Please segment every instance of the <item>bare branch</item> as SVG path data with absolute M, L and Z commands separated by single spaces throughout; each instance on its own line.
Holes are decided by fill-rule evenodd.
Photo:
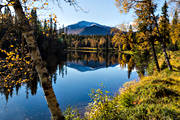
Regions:
M 73 6 L 74 8 L 77 12 L 79 10 L 83 11 L 83 12 L 87 12 L 87 11 L 85 11 L 81 6 L 80 7 L 77 0 L 63 0 L 71 6 Z M 62 0 L 55 0 L 58 3 L 58 5 L 61 8 L 62 8 L 61 5 L 59 4 L 60 3 L 60 1 L 62 1 Z M 54 1 L 54 0 L 53 0 Z

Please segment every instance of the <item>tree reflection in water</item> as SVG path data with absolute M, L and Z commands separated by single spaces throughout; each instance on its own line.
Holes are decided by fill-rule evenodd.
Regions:
M 149 60 L 148 62 L 147 60 L 148 56 L 144 58 L 145 54 L 133 54 L 135 55 L 121 54 L 110 53 L 96 52 L 91 53 L 89 52 L 69 52 L 62 56 L 64 57 L 51 54 L 51 55 L 47 56 L 46 60 L 47 64 L 48 71 L 51 77 L 51 81 L 49 81 L 43 82 L 39 81 L 37 74 L 34 75 L 32 80 L 26 82 L 22 84 L 19 84 L 15 85 L 13 90 L 9 91 L 5 88 L 7 87 L 0 86 L 0 93 L 5 95 L 6 97 L 6 101 L 8 101 L 10 95 L 11 97 L 15 89 L 17 95 L 18 93 L 19 88 L 23 85 L 25 85 L 27 90 L 27 99 L 28 97 L 28 90 L 30 90 L 32 95 L 34 95 L 37 93 L 38 83 L 41 83 L 44 93 L 47 104 L 51 113 L 52 119 L 63 119 L 61 111 L 59 107 L 59 104 L 57 100 L 52 86 L 52 82 L 56 83 L 57 77 L 57 69 L 59 70 L 59 74 L 63 75 L 61 76 L 67 75 L 67 67 L 69 63 L 73 63 L 80 64 L 84 66 L 87 66 L 96 69 L 110 66 L 115 65 L 120 65 L 120 67 L 128 69 L 128 78 L 130 78 L 131 72 L 135 69 L 140 77 L 142 77 L 145 73 L 145 69 L 147 68 Z M 147 55 L 149 53 L 144 53 Z

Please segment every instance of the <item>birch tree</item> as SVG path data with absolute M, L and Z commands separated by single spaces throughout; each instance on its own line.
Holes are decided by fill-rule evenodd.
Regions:
M 50 77 L 48 71 L 46 67 L 46 63 L 43 61 L 38 47 L 37 42 L 35 39 L 33 27 L 30 25 L 29 20 L 26 15 L 25 12 L 26 9 L 30 9 L 25 6 L 23 7 L 24 4 L 28 2 L 28 0 L 6 0 L 7 4 L 1 4 L 1 3 L 5 2 L 5 1 L 1 1 L 0 4 L 0 8 L 0 9 L 7 6 L 12 6 L 12 8 L 17 16 L 18 24 L 20 24 L 22 32 L 22 35 L 26 42 L 28 46 L 30 53 L 31 58 L 33 61 L 35 65 L 35 68 L 37 72 L 42 85 L 47 102 L 49 108 L 52 116 L 52 119 L 57 120 L 59 120 L 64 119 L 55 95 L 50 81 Z M 75 6 L 75 1 L 73 0 L 63 0 L 69 4 Z M 4 35 L 3 39 L 8 35 L 9 29 Z M 43 4 L 44 5 L 48 5 L 48 3 L 47 1 L 43 2 L 42 0 Z M 35 0 L 30 2 L 35 2 L 37 1 L 42 2 L 39 0 Z M 59 0 L 55 0 L 57 1 Z M 1 39 L 0 41 L 2 41 Z

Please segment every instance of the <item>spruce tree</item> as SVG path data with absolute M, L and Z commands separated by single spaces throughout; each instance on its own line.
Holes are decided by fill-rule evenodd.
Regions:
M 156 52 L 155 47 L 155 41 L 154 37 L 152 33 L 153 33 L 155 21 L 154 22 L 153 15 L 154 13 L 156 8 L 152 1 L 153 0 L 146 0 L 139 2 L 136 7 L 137 7 L 136 12 L 136 13 L 138 17 L 137 21 L 138 23 L 139 40 L 137 41 L 140 43 L 140 47 L 143 46 L 147 49 L 149 46 L 152 50 L 154 61 L 156 65 L 157 70 L 160 71 L 160 69 L 158 61 Z M 149 45 L 150 43 L 150 47 Z
M 168 10 L 167 12 L 168 7 L 167 3 L 165 0 L 164 6 L 162 8 L 162 14 L 159 27 L 159 31 L 160 35 L 159 38 L 160 36 L 160 41 L 163 51 L 167 64 L 170 70 L 172 70 L 172 67 L 170 63 L 169 58 L 166 51 L 166 43 L 169 43 L 170 36 L 169 25 Z
M 51 16 L 50 21 L 50 34 L 52 37 L 53 25 L 53 20 Z
M 134 49 L 135 39 L 134 41 L 135 38 L 132 27 L 132 25 L 130 25 L 128 34 L 128 38 L 129 50 L 135 51 L 134 50 Z
M 38 29 L 37 21 L 38 23 L 37 17 L 37 13 L 35 9 L 32 9 L 31 14 L 32 17 L 30 21 L 32 27 L 34 31 L 35 38 L 37 39 Z
M 178 50 L 178 45 L 180 41 L 180 36 L 179 38 L 180 34 L 180 23 L 178 18 L 178 14 L 177 10 L 176 10 L 173 17 L 171 28 L 171 34 L 170 32 L 172 42 Z
M 47 27 L 47 22 L 45 18 L 44 25 L 44 30 L 46 33 Z
M 169 32 L 170 34 L 169 27 L 169 18 L 167 13 L 168 11 L 167 12 L 168 6 L 166 0 L 165 3 L 163 7 L 162 8 L 162 16 L 161 16 L 159 25 L 160 27 L 159 28 L 161 35 L 162 38 L 161 39 L 162 41 L 161 42 L 165 43 L 169 43 Z
M 56 22 L 54 22 L 53 35 L 56 40 L 58 38 L 57 27 Z
M 178 11 L 176 10 L 173 17 L 172 24 L 172 25 L 176 26 L 178 22 Z

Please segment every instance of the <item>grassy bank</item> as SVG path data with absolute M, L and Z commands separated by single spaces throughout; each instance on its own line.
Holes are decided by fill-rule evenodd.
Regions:
M 151 76 L 147 76 L 142 78 L 139 82 L 134 81 L 126 83 L 123 88 L 120 89 L 120 94 L 112 98 L 107 95 L 103 93 L 103 91 L 99 89 L 93 92 L 93 102 L 89 104 L 89 105 L 85 114 L 85 117 L 80 119 L 98 120 L 150 120 L 180 120 L 180 50 L 175 52 L 170 52 L 171 59 L 171 63 L 173 66 L 173 71 L 169 71 L 168 68 L 164 67 L 164 59 L 163 54 L 159 59 L 160 64 L 164 69 L 160 73 L 154 72 Z M 74 112 L 70 114 L 66 114 L 66 119 L 79 119 Z

